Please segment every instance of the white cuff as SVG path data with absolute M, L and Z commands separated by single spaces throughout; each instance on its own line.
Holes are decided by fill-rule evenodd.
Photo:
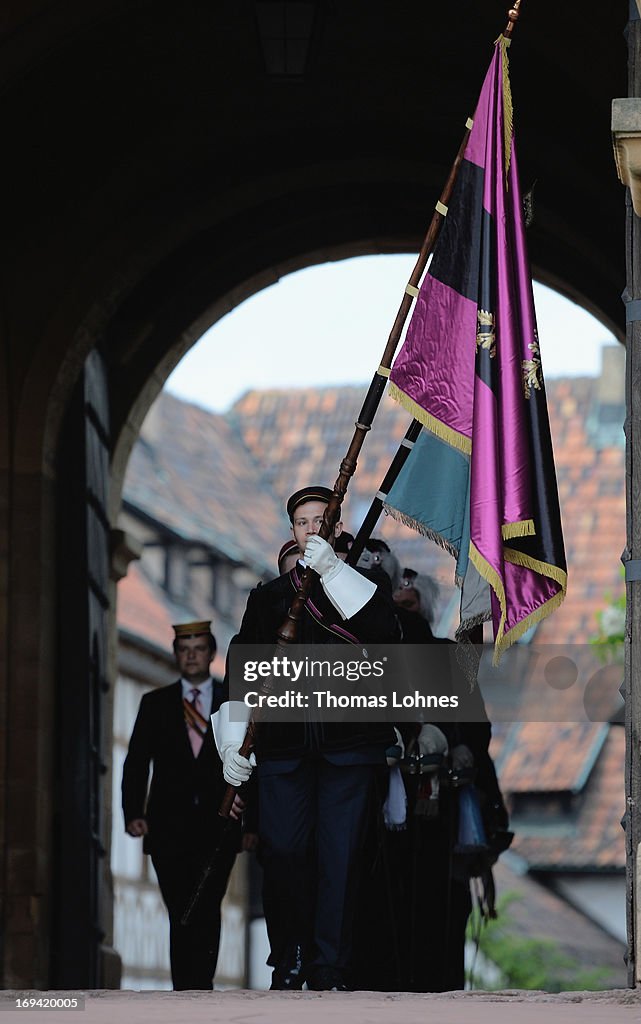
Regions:
M 222 704 L 217 712 L 211 715 L 211 720 L 214 737 L 219 756 L 223 759 L 224 751 L 231 746 L 235 746 L 236 750 L 240 747 L 245 737 L 250 713 L 249 707 L 242 701 L 227 701 Z
M 340 569 L 336 572 L 328 573 L 326 577 L 321 578 L 321 583 L 328 598 L 344 619 L 349 619 L 365 606 L 377 589 L 375 584 L 346 563 L 339 560 Z
M 407 810 L 407 797 L 404 784 L 399 766 L 395 765 L 390 769 L 389 778 L 388 793 L 383 808 L 383 815 L 386 828 L 391 831 L 402 830 L 406 828 Z

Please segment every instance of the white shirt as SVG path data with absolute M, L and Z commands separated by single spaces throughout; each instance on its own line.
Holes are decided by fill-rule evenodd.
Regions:
M 182 692 L 182 696 L 191 703 L 193 700 L 192 690 L 196 689 L 200 691 L 200 713 L 208 722 L 211 713 L 213 690 L 213 680 L 211 676 L 209 679 L 197 684 L 187 681 L 181 677 Z

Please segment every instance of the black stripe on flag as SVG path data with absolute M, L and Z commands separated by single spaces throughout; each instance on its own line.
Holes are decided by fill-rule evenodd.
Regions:
M 481 234 L 479 246 L 480 256 L 478 291 L 477 346 L 476 355 L 476 373 L 485 384 L 497 395 L 498 389 L 496 347 L 501 338 L 497 339 L 495 317 L 496 246 L 493 217 L 483 208 L 481 218 Z
M 484 169 L 464 159 L 459 170 L 448 210 L 429 269 L 431 276 L 476 303 L 478 299 L 478 294 L 483 198 Z

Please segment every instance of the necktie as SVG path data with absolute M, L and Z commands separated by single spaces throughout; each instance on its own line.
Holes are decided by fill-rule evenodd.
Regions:
M 194 757 L 198 757 L 203 741 L 203 737 L 199 728 L 190 724 L 188 729 L 189 733 L 189 737 Z M 194 687 L 190 692 L 191 699 L 190 701 L 195 711 L 202 716 L 202 705 L 200 699 L 200 690 Z

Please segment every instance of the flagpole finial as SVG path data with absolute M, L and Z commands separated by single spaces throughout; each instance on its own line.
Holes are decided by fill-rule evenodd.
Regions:
M 514 0 L 513 5 L 508 12 L 508 23 L 503 33 L 506 38 L 510 39 L 512 34 L 513 29 L 519 17 L 520 13 L 521 0 Z

